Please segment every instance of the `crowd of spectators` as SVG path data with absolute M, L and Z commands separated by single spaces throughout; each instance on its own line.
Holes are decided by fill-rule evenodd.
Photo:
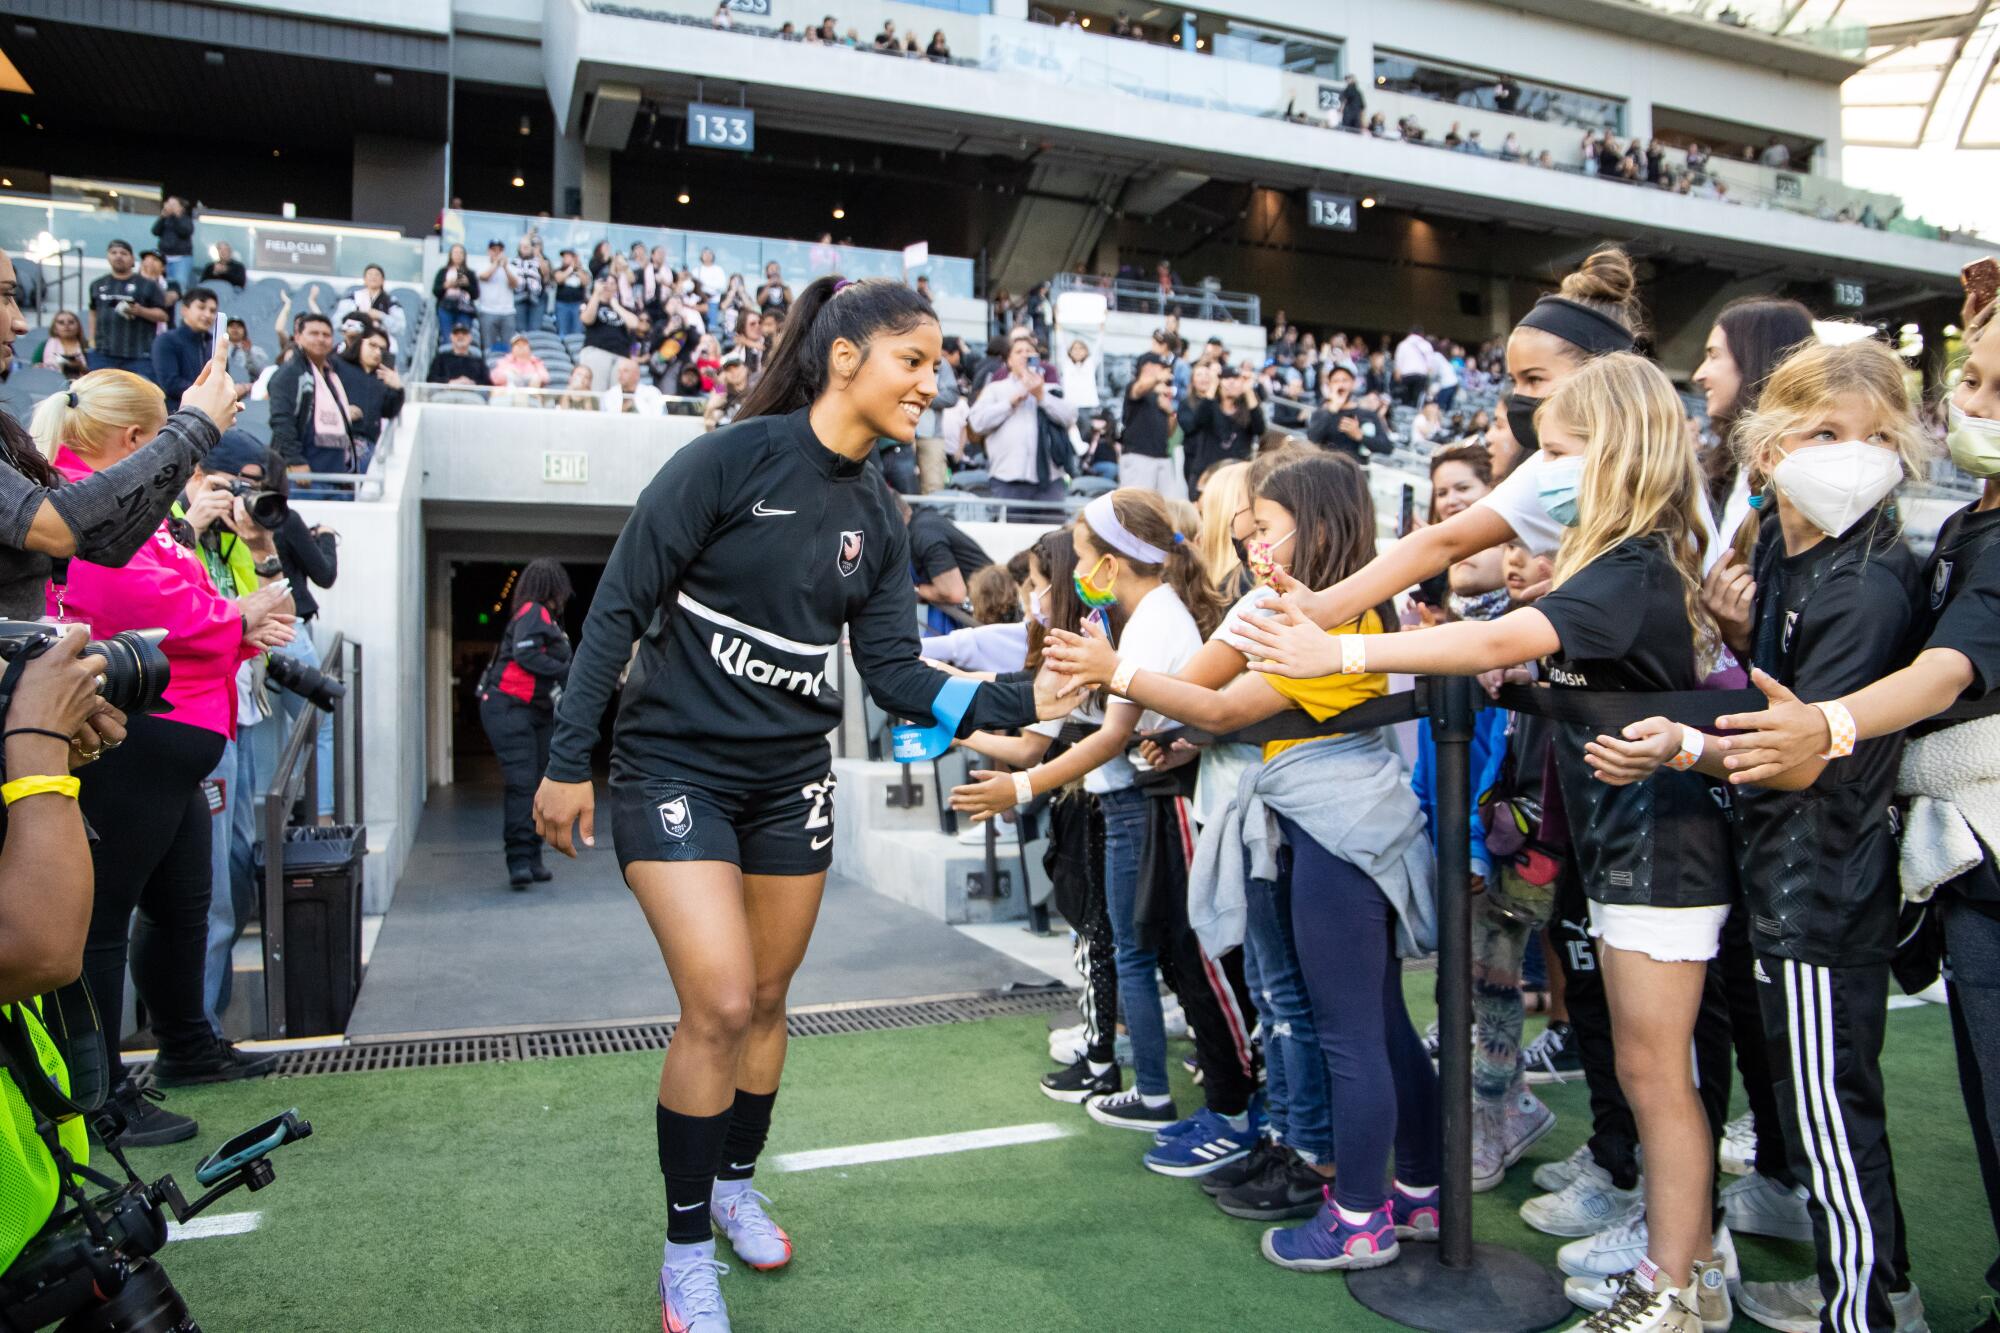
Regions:
M 883 54 L 950 63 L 953 59 L 946 34 L 935 29 L 928 43 L 921 42 L 915 28 L 899 33 L 893 20 L 885 20 L 883 27 L 870 41 L 861 37 L 855 28 L 850 26 L 843 32 L 836 17 L 828 14 L 820 23 L 808 25 L 802 29 L 792 21 L 785 21 L 775 31 L 756 29 L 783 40 L 834 47 L 868 50 Z M 718 29 L 731 30 L 743 28 L 730 5 L 725 0 L 717 6 L 711 25 Z

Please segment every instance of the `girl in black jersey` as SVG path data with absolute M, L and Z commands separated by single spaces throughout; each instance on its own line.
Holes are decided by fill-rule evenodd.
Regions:
M 1823 755 L 1862 754 L 1870 740 L 1915 727 L 1902 762 L 1898 793 L 1910 799 L 1900 871 L 1905 894 L 1931 897 L 1942 925 L 1947 981 L 1961 1085 L 1994 1227 L 2000 1231 L 2000 876 L 1993 861 L 2000 834 L 1983 794 L 2000 775 L 1995 741 L 2000 725 L 1988 718 L 1943 725 L 1921 725 L 1957 701 L 1986 701 L 2000 683 L 2000 419 L 2000 337 L 1993 334 L 1991 305 L 1967 330 L 1970 349 L 1949 402 L 1947 442 L 1954 464 L 1986 482 L 1982 497 L 1947 519 L 1917 582 L 1906 651 L 1915 652 L 1910 664 L 1859 689 L 1791 688 L 1761 673 L 1752 679 L 1772 700 L 1763 712 L 1716 719 L 1716 726 L 1743 732 L 1715 740 L 1734 783 L 1764 783 L 1802 767 L 1815 768 Z M 1985 1272 L 1993 1303 L 1972 1333 L 2000 1333 L 2000 1258 Z
M 1901 737 L 1865 741 L 1843 762 L 1816 760 L 1739 792 L 1732 806 L 1737 865 L 1744 888 L 1770 1072 L 1788 1158 L 1809 1195 L 1819 1274 L 1789 1282 L 1749 1283 L 1739 1299 L 1763 1323 L 1810 1320 L 1837 1333 L 1906 1327 L 1922 1307 L 1908 1280 L 1908 1260 L 1887 1135 L 1880 1055 L 1886 1019 L 1890 962 L 1899 941 L 1896 836 L 1891 810 Z M 1903 365 L 1884 344 L 1869 341 L 1799 350 L 1773 372 L 1758 407 L 1734 431 L 1741 466 L 1769 482 L 1776 509 L 1757 539 L 1754 612 L 1735 598 L 1709 604 L 1733 650 L 1786 687 L 1820 698 L 1869 682 L 1902 660 L 1916 579 L 1916 564 L 1901 541 L 1888 496 L 1928 452 L 1903 388 Z M 1695 768 L 1719 777 L 1728 772 L 1697 729 L 1654 717 L 1601 740 L 1593 762 L 1606 782 L 1640 781 L 1682 752 L 1696 753 Z
M 1545 676 L 1558 689 L 1677 691 L 1698 688 L 1720 650 L 1712 621 L 1700 604 L 1703 480 L 1687 440 L 1680 401 L 1662 372 L 1635 354 L 1613 352 L 1576 371 L 1534 415 L 1541 446 L 1554 459 L 1583 458 L 1572 487 L 1549 484 L 1567 470 L 1546 473 L 1540 492 L 1545 510 L 1565 527 L 1552 591 L 1534 604 L 1491 621 L 1468 621 L 1393 635 L 1329 635 L 1294 608 L 1266 620 L 1247 618 L 1237 632 L 1265 657 L 1258 670 L 1294 676 L 1368 672 L 1471 674 L 1547 657 Z M 1590 1316 L 1581 1327 L 1596 1333 L 1695 1333 L 1721 1302 L 1721 1261 L 1713 1257 L 1710 1212 L 1714 1138 L 1694 1085 L 1689 1049 L 1707 969 L 1728 911 L 1728 879 L 1715 871 L 1729 853 L 1721 814 L 1698 776 L 1668 771 L 1626 788 L 1595 781 L 1588 757 L 1594 733 L 1578 724 L 1557 723 L 1553 748 L 1610 1003 L 1620 1082 L 1636 1118 L 1646 1160 L 1647 1255 L 1610 1308 Z
M 935 392 L 942 335 L 930 304 L 897 282 L 822 277 L 793 304 L 789 329 L 735 423 L 696 439 L 671 458 L 640 497 L 611 557 L 583 628 L 534 811 L 539 833 L 573 856 L 573 825 L 594 846 L 590 752 L 635 640 L 640 645 L 620 701 L 612 752 L 613 835 L 621 865 L 662 950 L 682 1011 L 660 1077 L 657 1131 L 670 1217 L 660 1285 L 666 1333 L 727 1333 L 710 1222 L 720 1225 L 745 1264 L 766 1270 L 789 1262 L 792 1241 L 769 1218 L 750 1180 L 769 1125 L 786 1046 L 785 994 L 812 932 L 831 855 L 833 782 L 826 738 L 842 713 L 827 662 L 845 634 L 869 694 L 892 716 L 932 720 L 945 735 L 1065 716 L 1078 696 L 1050 685 L 958 682 L 920 662 L 906 529 L 872 459 L 877 438 L 910 441 Z

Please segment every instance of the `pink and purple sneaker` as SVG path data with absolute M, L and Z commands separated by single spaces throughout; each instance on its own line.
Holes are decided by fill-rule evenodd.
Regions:
M 1293 1228 L 1273 1228 L 1265 1232 L 1260 1246 L 1266 1259 L 1291 1270 L 1315 1272 L 1374 1268 L 1393 1262 L 1399 1255 L 1398 1230 L 1392 1201 L 1386 1200 L 1360 1225 L 1349 1223 L 1335 1204 L 1330 1187 L 1323 1187 L 1323 1206 L 1312 1220 Z M 1435 1215 L 1435 1202 L 1428 1205 Z
M 1438 1242 L 1440 1226 L 1440 1196 L 1438 1187 L 1412 1192 L 1398 1182 L 1393 1185 L 1389 1204 L 1397 1238 L 1401 1240 L 1434 1243 Z

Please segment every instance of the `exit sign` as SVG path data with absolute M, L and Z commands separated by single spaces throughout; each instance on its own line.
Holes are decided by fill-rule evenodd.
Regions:
M 587 453 L 546 451 L 543 455 L 543 481 L 547 483 L 568 484 L 581 484 L 587 482 Z

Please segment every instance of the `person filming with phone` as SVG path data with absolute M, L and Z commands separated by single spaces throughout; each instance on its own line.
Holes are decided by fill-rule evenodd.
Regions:
M 1043 444 L 1045 419 L 1066 434 L 1075 423 L 1077 410 L 1062 398 L 1059 386 L 1051 385 L 1032 338 L 1021 336 L 1010 342 L 1005 367 L 986 385 L 971 408 L 967 425 L 984 436 L 991 474 L 990 493 L 999 498 L 1059 502 L 1065 494 L 1068 459 L 1052 459 Z

